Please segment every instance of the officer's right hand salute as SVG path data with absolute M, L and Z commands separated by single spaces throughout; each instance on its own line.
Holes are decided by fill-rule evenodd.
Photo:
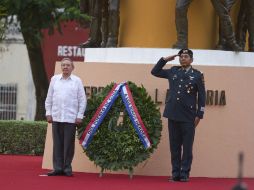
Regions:
M 171 61 L 175 59 L 175 57 L 179 56 L 179 54 L 174 55 L 165 57 L 162 58 L 166 61 Z

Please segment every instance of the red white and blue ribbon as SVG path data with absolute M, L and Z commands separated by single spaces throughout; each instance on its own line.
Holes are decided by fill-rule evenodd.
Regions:
M 121 90 L 121 96 L 127 111 L 129 115 L 133 125 L 140 139 L 145 147 L 145 148 L 149 148 L 151 145 L 147 131 L 140 116 L 136 106 L 133 99 L 131 92 L 128 86 L 129 85 L 124 85 Z
M 151 145 L 147 131 L 139 114 L 134 102 L 132 95 L 128 86 L 126 83 L 120 83 L 119 85 L 115 84 L 112 89 L 104 100 L 99 107 L 86 128 L 80 139 L 80 145 L 81 143 L 85 150 L 86 149 L 91 141 L 96 131 L 102 122 L 111 107 L 121 92 L 121 96 L 123 100 L 124 104 L 129 115 L 133 125 L 139 137 L 145 148 L 149 148 Z
M 92 118 L 86 129 L 82 135 L 80 140 L 80 144 L 86 149 L 95 133 L 97 129 L 102 122 L 107 113 L 119 95 L 119 91 L 121 90 L 122 85 L 124 85 L 124 83 L 120 83 L 119 85 L 115 84 L 112 89 L 104 100 L 101 104 Z

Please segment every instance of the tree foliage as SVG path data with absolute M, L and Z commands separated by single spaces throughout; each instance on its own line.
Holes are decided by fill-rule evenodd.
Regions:
M 56 28 L 61 32 L 61 27 L 60 23 L 64 21 L 75 20 L 87 20 L 88 16 L 80 13 L 79 6 L 79 0 L 64 0 L 66 1 L 58 0 L 1 0 L 0 11 L 0 18 L 5 20 L 7 22 L 12 22 L 12 19 L 5 19 L 8 17 L 17 16 L 18 20 L 22 25 L 21 32 L 33 34 L 34 39 L 38 39 L 33 43 L 39 43 L 41 39 L 42 35 L 41 30 L 44 29 L 49 29 L 50 34 L 52 34 Z M 31 43 L 26 45 L 32 45 Z
M 33 79 L 35 85 L 37 106 L 36 104 L 36 113 L 35 120 L 43 120 L 45 112 L 44 107 L 44 102 L 46 97 L 48 86 L 48 82 L 44 65 L 41 43 L 42 37 L 42 29 L 49 29 L 49 33 L 52 34 L 56 29 L 61 32 L 61 24 L 63 21 L 88 19 L 87 15 L 81 14 L 79 10 L 79 0 L 64 0 L 66 1 L 58 0 L 0 0 L 1 9 L 0 19 L 3 23 L 2 24 L 3 28 L 8 23 L 12 22 L 14 16 L 16 16 L 18 21 L 20 24 L 20 29 L 27 47 Z
M 4 37 L 4 32 L 6 27 L 5 24 L 4 19 L 1 19 L 2 18 L 6 16 L 6 9 L 1 5 L 0 4 L 0 42 Z

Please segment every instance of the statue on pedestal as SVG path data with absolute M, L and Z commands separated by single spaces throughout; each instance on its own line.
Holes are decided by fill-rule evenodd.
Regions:
M 228 46 L 226 38 L 226 35 L 224 31 L 223 30 L 223 23 L 221 19 L 219 19 L 219 39 L 217 44 L 216 47 L 217 50 L 231 50 L 230 46 L 229 48 Z M 225 7 L 228 13 L 229 14 L 233 5 L 235 4 L 236 0 L 226 0 L 224 5 L 225 5 Z
M 224 40 L 223 45 L 225 44 L 227 49 L 222 49 L 224 50 L 241 51 L 241 47 L 236 43 L 235 35 L 231 18 L 229 14 L 229 10 L 234 2 L 234 0 L 211 0 L 211 1 L 216 12 L 219 17 L 220 21 L 220 27 L 221 41 L 222 39 Z
M 235 2 L 237 0 L 211 0 L 211 2 L 215 10 L 219 17 L 219 41 L 216 48 L 219 49 L 223 50 L 240 51 L 243 49 L 237 44 L 232 22 L 229 13 L 231 8 Z M 191 0 L 176 0 L 175 15 L 175 21 L 177 33 L 177 41 L 173 46 L 173 48 L 181 49 L 186 48 L 188 48 L 188 21 L 187 14 L 189 6 L 191 2 Z M 247 13 L 252 16 L 249 16 L 249 21 L 253 17 L 251 13 Z M 250 11 L 248 12 L 252 12 L 254 11 Z
M 173 46 L 173 48 L 179 49 L 183 49 L 188 48 L 188 21 L 187 14 L 189 6 L 191 2 L 191 0 L 176 0 L 175 13 L 175 21 L 177 33 L 177 41 Z
M 246 36 L 247 30 L 249 35 L 248 42 L 249 46 L 248 50 L 251 52 L 254 52 L 254 1 L 252 0 L 242 0 L 240 6 L 240 8 L 238 16 L 236 32 L 236 39 L 242 50 L 244 50 L 246 42 Z
M 89 14 L 91 17 L 90 31 L 89 35 L 89 39 L 80 46 L 83 47 L 117 47 L 118 41 L 119 28 L 120 20 L 119 10 L 120 6 L 120 0 L 81 0 L 81 1 L 80 5 L 84 7 L 80 7 L 81 11 L 87 9 L 83 8 L 89 6 Z

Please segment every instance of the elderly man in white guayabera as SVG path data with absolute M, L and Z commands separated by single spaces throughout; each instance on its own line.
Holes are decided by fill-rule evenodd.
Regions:
M 82 82 L 80 78 L 72 74 L 74 67 L 72 60 L 68 58 L 64 58 L 61 63 L 62 74 L 56 75 L 52 77 L 49 87 L 47 97 L 45 103 L 46 112 L 46 116 L 48 123 L 52 123 L 53 149 L 53 171 L 46 174 L 49 176 L 57 176 L 62 175 L 69 176 L 73 176 L 72 172 L 72 168 L 71 164 L 74 156 L 75 140 L 76 125 L 81 124 L 86 106 L 87 102 L 84 88 Z

